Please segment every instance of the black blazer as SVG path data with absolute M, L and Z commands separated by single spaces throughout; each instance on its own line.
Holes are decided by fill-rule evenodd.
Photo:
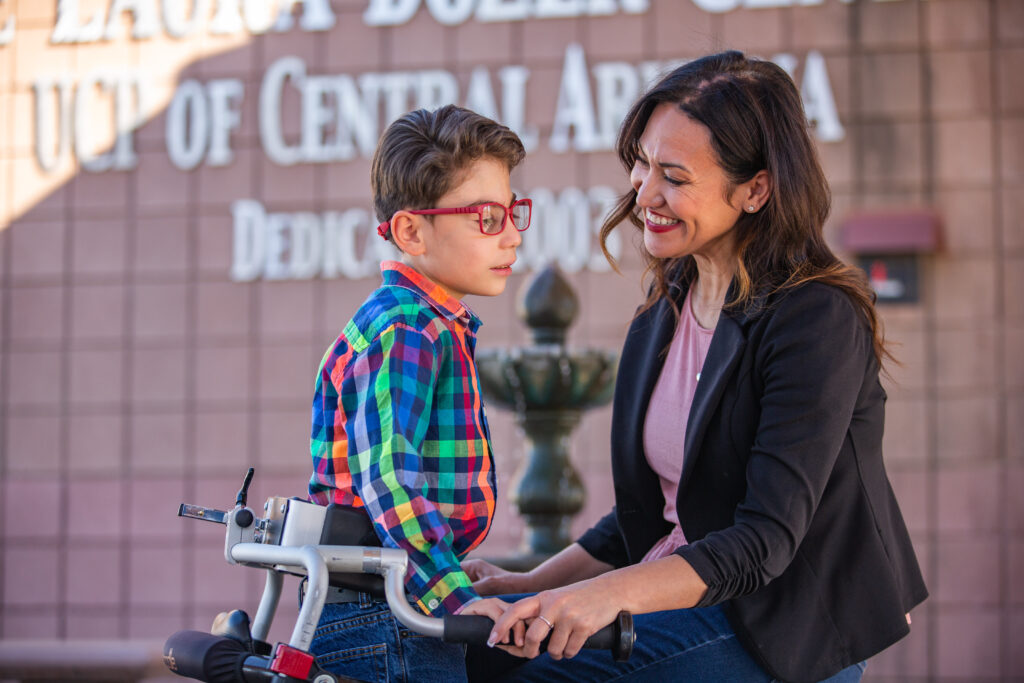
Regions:
M 699 606 L 724 603 L 729 620 L 748 651 L 775 677 L 792 682 L 819 681 L 884 649 L 910 631 L 904 614 L 928 596 L 907 531 L 884 468 L 882 446 L 885 393 L 880 385 L 870 332 L 846 294 L 828 285 L 806 284 L 761 301 L 744 313 L 722 312 L 698 384 L 685 437 L 685 457 L 677 501 L 680 521 L 689 544 L 677 549 L 709 586 Z M 647 407 L 677 322 L 668 303 L 664 300 L 633 320 L 622 352 L 613 406 L 611 448 L 616 507 L 578 541 L 593 556 L 618 567 L 637 562 L 671 527 L 663 518 L 664 499 L 657 478 L 644 457 L 642 436 Z M 674 293 L 681 305 L 686 287 Z

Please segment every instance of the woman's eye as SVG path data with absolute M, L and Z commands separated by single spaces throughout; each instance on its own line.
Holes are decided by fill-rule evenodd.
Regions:
M 676 179 L 665 175 L 665 180 L 669 183 L 674 186 L 680 186 L 684 185 L 687 181 Z

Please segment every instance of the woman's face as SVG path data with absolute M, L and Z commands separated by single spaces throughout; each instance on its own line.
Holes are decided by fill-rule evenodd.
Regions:
M 712 150 L 708 128 L 685 115 L 673 103 L 663 103 L 654 110 L 639 141 L 639 153 L 630 175 L 631 183 L 637 194 L 636 204 L 642 212 L 645 248 L 656 258 L 670 258 L 692 255 L 727 265 L 732 257 L 735 237 L 733 229 L 743 209 L 739 202 L 740 192 L 730 192 L 730 185 L 723 170 L 716 161 Z

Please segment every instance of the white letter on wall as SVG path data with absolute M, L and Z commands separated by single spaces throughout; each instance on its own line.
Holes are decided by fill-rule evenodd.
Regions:
M 13 13 L 6 21 L 2 30 L 0 30 L 0 45 L 6 45 L 12 42 L 15 34 L 16 26 L 16 17 Z
M 479 22 L 515 21 L 524 20 L 529 17 L 530 9 L 529 0 L 480 0 L 475 17 Z
M 815 136 L 823 142 L 832 142 L 842 140 L 846 132 L 840 122 L 824 59 L 820 53 L 812 50 L 807 55 L 800 89 L 808 121 L 815 125 Z
M 39 78 L 33 84 L 35 107 L 35 153 L 37 161 L 43 171 L 52 172 L 70 150 L 72 110 L 72 87 L 70 78 L 65 77 L 58 80 Z M 51 99 L 51 90 L 55 90 L 56 102 Z
M 537 18 L 548 18 L 569 17 L 578 16 L 582 13 L 584 0 L 536 0 L 536 5 L 535 10 Z
M 446 71 L 440 70 L 426 70 L 418 73 L 415 79 L 415 99 L 414 108 L 421 108 L 432 110 L 444 105 L 456 102 L 458 95 L 458 85 L 454 75 Z
M 305 31 L 328 31 L 336 24 L 336 18 L 330 6 L 329 0 L 280 0 L 277 20 L 273 27 L 275 31 L 282 32 L 290 30 L 293 26 L 292 13 L 294 5 L 300 1 L 303 5 L 303 13 L 300 22 L 300 27 Z
M 273 4 L 263 0 L 243 0 L 243 15 L 246 28 L 249 32 L 255 35 L 259 35 L 265 33 L 273 26 L 276 19 Z
M 264 272 L 266 280 L 283 280 L 289 278 L 289 270 L 284 258 L 289 245 L 285 233 L 290 221 L 289 213 L 267 213 L 265 225 L 266 247 L 265 268 Z
M 526 93 L 526 83 L 529 77 L 529 70 L 522 66 L 509 66 L 501 68 L 498 74 L 502 84 L 502 116 L 501 121 L 519 135 L 527 151 L 531 151 L 536 148 L 539 136 L 535 126 L 528 126 L 525 121 Z
M 257 279 L 261 274 L 264 260 L 266 215 L 262 206 L 257 200 L 243 199 L 233 202 L 231 208 L 233 219 L 233 259 L 230 277 L 235 281 L 249 281 Z
M 614 0 L 588 0 L 586 13 L 590 16 L 607 16 L 615 13 L 618 9 Z
M 604 149 L 612 149 L 621 123 L 638 94 L 639 88 L 639 81 L 636 70 L 632 65 L 622 62 L 597 64 L 594 68 L 594 75 L 597 87 L 597 98 L 599 146 Z
M 744 0 L 745 7 L 752 9 L 786 7 L 798 4 L 792 0 Z M 799 4 L 811 4 L 805 1 Z
M 156 34 L 159 28 L 158 16 L 153 0 L 113 0 L 109 12 L 103 38 L 108 41 L 116 39 L 120 23 L 120 15 L 129 10 L 133 16 L 133 24 L 132 37 L 136 39 L 143 39 L 151 37 Z
M 558 254 L 559 265 L 568 273 L 577 272 L 589 264 L 591 256 L 591 242 L 592 224 L 590 207 L 586 195 L 578 188 L 568 187 L 561 192 L 557 200 L 556 223 L 549 222 L 548 248 L 556 247 L 549 253 Z
M 133 145 L 135 129 L 144 122 L 144 113 L 146 109 L 146 82 L 137 74 L 121 75 L 116 82 L 114 106 L 115 110 L 116 137 L 113 168 L 119 170 L 127 170 L 135 167 L 137 163 L 137 156 L 134 151 Z
M 113 76 L 108 73 L 100 71 L 96 71 L 86 75 L 80 82 L 75 95 L 74 112 L 74 147 L 75 155 L 84 169 L 91 172 L 100 172 L 108 170 L 113 166 L 114 158 L 111 153 L 99 154 L 90 148 L 87 132 L 92 131 L 93 127 L 90 115 L 91 100 L 96 90 L 109 91 L 115 87 L 116 82 Z
M 80 25 L 79 0 L 59 0 L 57 7 L 57 20 L 50 38 L 50 43 L 85 43 L 98 41 L 103 32 L 105 17 L 102 10 L 96 11 L 89 23 L 84 26 Z
M 365 97 L 376 97 L 380 94 L 384 99 L 384 112 L 385 126 L 390 124 L 409 110 L 409 90 L 413 84 L 413 77 L 407 72 L 391 72 L 376 74 L 363 74 L 358 81 Z
M 291 277 L 295 279 L 310 279 L 315 276 L 320 268 L 320 259 L 322 255 L 323 238 L 320 218 L 312 212 L 297 212 L 292 217 L 292 237 L 289 264 Z
M 163 0 L 161 7 L 161 14 L 164 27 L 167 33 L 174 38 L 183 38 L 194 33 L 199 25 L 200 21 L 204 21 L 209 12 L 209 0 L 192 0 L 192 9 L 191 16 L 185 18 L 185 4 L 183 0 Z
M 337 132 L 340 158 L 345 159 L 352 158 L 356 154 L 352 143 L 357 146 L 360 154 L 366 158 L 372 157 L 378 137 L 378 110 L 377 103 L 379 92 L 378 88 L 370 88 L 370 94 L 361 94 L 352 78 L 345 74 L 334 79 L 338 104 L 338 128 Z
M 589 190 L 588 197 L 593 207 L 592 214 L 593 242 L 596 246 L 592 249 L 588 269 L 594 272 L 607 272 L 611 269 L 611 265 L 599 247 L 600 241 L 599 236 L 601 227 L 605 218 L 618 201 L 618 195 L 612 188 L 605 186 L 595 186 Z M 606 247 L 613 258 L 618 262 L 621 257 L 622 246 L 621 231 L 615 230 L 610 233 L 606 241 Z
M 168 155 L 173 165 L 180 170 L 187 170 L 197 167 L 205 153 L 209 136 L 210 120 L 205 93 L 201 84 L 195 80 L 186 80 L 179 85 L 167 109 L 166 122 L 166 139 Z
M 371 263 L 370 256 L 372 241 L 367 243 L 367 258 L 361 260 L 356 256 L 357 244 L 357 236 L 361 228 L 369 227 L 370 219 L 368 212 L 362 209 L 355 208 L 340 212 L 328 211 L 324 218 L 324 260 L 323 273 L 324 277 L 334 277 L 339 274 L 350 279 L 358 279 L 370 275 L 375 269 L 376 261 Z M 369 239 L 384 242 L 373 232 Z
M 325 127 L 334 120 L 331 109 L 327 106 L 325 95 L 334 89 L 333 77 L 317 76 L 306 76 L 302 88 L 301 123 L 301 147 L 303 161 L 323 162 L 337 157 L 337 144 L 333 150 L 325 143 Z
M 575 151 L 588 151 L 594 149 L 598 141 L 596 131 L 594 114 L 588 75 L 583 48 L 577 44 L 570 44 L 566 49 L 562 78 L 557 99 L 556 112 L 549 144 L 551 150 L 558 153 L 569 150 L 569 136 L 570 128 L 575 128 L 575 135 L 573 147 Z
M 207 160 L 210 166 L 224 166 L 230 163 L 233 158 L 230 143 L 230 131 L 236 129 L 240 125 L 241 117 L 239 110 L 232 106 L 232 102 L 239 104 L 244 98 L 244 83 L 239 79 L 219 79 L 210 82 L 207 87 L 210 103 L 210 142 Z
M 649 0 L 620 0 L 624 12 L 637 14 L 646 12 L 649 7 Z
M 280 58 L 269 66 L 262 81 L 259 102 L 259 130 L 261 143 L 268 157 L 279 165 L 293 165 L 301 160 L 301 149 L 297 146 L 291 147 L 287 145 L 284 139 L 281 122 L 281 102 L 285 80 L 290 77 L 300 89 L 305 76 L 305 64 L 300 58 L 292 56 Z
M 499 117 L 489 73 L 486 67 L 478 66 L 472 70 L 466 94 L 465 107 L 498 122 Z M 506 120 L 504 125 L 509 125 Z
M 730 11 L 740 6 L 740 0 L 693 0 L 694 4 L 699 8 L 707 12 L 716 13 L 722 13 Z
M 216 10 L 210 24 L 210 32 L 213 34 L 235 34 L 241 32 L 244 28 L 244 24 L 242 18 L 239 4 L 240 0 L 217 0 Z

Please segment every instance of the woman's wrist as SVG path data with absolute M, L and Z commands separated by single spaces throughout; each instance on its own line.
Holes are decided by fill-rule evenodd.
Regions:
M 580 544 L 572 544 L 527 573 L 528 592 L 536 592 L 557 588 L 595 577 L 614 568 L 610 565 L 599 560 L 590 555 Z
M 666 557 L 618 569 L 607 573 L 588 582 L 601 594 L 614 596 L 623 609 L 639 614 L 665 610 L 691 608 L 697 606 L 708 587 L 688 562 L 679 556 L 674 554 Z

